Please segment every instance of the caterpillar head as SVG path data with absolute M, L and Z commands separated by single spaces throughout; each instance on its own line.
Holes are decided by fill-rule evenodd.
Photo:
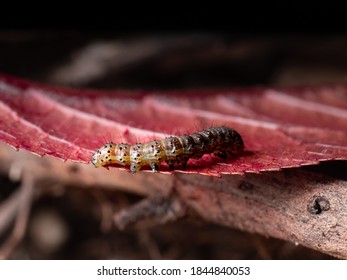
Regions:
M 123 165 L 129 165 L 130 160 L 129 155 L 130 145 L 126 144 L 115 144 L 111 142 L 110 142 L 99 148 L 96 152 L 92 157 L 91 161 L 95 167 L 103 166 L 103 167 L 107 168 L 108 165 L 116 164 Z

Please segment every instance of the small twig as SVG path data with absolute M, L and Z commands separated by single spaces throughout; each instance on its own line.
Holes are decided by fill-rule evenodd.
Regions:
M 22 194 L 22 188 L 19 188 L 5 201 L 0 205 L 0 235 L 4 233 L 6 229 L 10 226 L 11 222 L 15 219 L 19 206 L 20 202 L 20 198 Z
M 186 214 L 186 206 L 180 199 L 176 194 L 172 194 L 167 197 L 158 195 L 144 199 L 140 202 L 133 206 L 122 210 L 115 214 L 113 220 L 116 226 L 121 230 L 122 230 L 130 226 L 140 227 L 141 229 L 149 227 L 153 225 L 162 224 L 175 220 L 182 217 Z
M 92 191 L 92 194 L 97 201 L 98 203 L 101 214 L 101 223 L 100 225 L 102 232 L 108 232 L 111 230 L 112 226 L 112 219 L 113 211 L 112 206 L 110 202 L 105 194 L 99 191 Z
M 33 196 L 34 184 L 35 184 L 33 176 L 29 172 L 25 172 L 25 170 L 21 168 L 21 174 L 22 182 L 18 192 L 13 195 L 9 200 L 6 205 L 3 206 L 4 211 L 0 211 L 0 215 L 4 216 L 6 218 L 6 222 L 9 222 L 11 217 L 17 213 L 14 227 L 11 236 L 4 242 L 0 248 L 0 259 L 6 259 L 12 252 L 22 239 L 25 233 L 27 225 L 30 210 Z
M 148 252 L 150 258 L 155 260 L 159 260 L 162 259 L 162 256 L 159 249 L 157 244 L 150 235 L 150 233 L 146 229 L 144 230 L 140 230 L 137 235 L 141 244 L 145 247 Z

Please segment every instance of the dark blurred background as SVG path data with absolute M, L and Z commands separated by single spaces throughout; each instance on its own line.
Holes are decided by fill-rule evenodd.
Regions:
M 192 6 L 169 2 L 164 5 L 132 4 L 117 3 L 113 6 L 100 3 L 75 7 L 61 4 L 48 7 L 20 6 L 15 9 L 4 6 L 4 13 L 0 19 L 0 71 L 27 78 L 57 84 L 82 87 L 167 89 L 193 87 L 218 87 L 268 85 L 290 85 L 344 82 L 346 78 L 346 63 L 347 25 L 345 21 L 345 9 L 334 2 L 308 4 L 285 1 L 275 4 L 234 1 L 223 5 L 216 3 L 205 5 L 201 4 Z

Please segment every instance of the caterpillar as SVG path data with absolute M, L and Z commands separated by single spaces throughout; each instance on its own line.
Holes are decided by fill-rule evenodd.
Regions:
M 138 171 L 145 165 L 149 165 L 153 172 L 156 172 L 160 163 L 164 161 L 168 164 L 170 170 L 174 170 L 174 165 L 180 163 L 184 170 L 190 158 L 199 159 L 205 154 L 213 154 L 223 159 L 227 159 L 227 153 L 234 155 L 243 151 L 244 145 L 242 138 L 238 132 L 231 128 L 226 126 L 219 127 L 213 127 L 196 133 L 174 137 L 172 136 L 159 140 L 155 140 L 144 144 L 138 143 L 134 145 L 130 145 L 125 143 L 115 144 L 111 142 L 106 144 L 98 149 L 92 157 L 91 161 L 95 167 L 102 166 L 106 168 L 110 165 L 117 164 L 125 166 L 130 165 L 130 170 L 133 174 Z

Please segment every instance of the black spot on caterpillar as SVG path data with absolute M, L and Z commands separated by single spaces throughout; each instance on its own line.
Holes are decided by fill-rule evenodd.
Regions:
M 140 170 L 142 166 L 149 165 L 153 172 L 157 171 L 160 163 L 164 161 L 168 164 L 170 170 L 173 170 L 175 164 L 180 164 L 185 169 L 189 158 L 199 159 L 205 154 L 213 154 L 226 160 L 228 153 L 233 155 L 242 152 L 244 148 L 244 143 L 239 133 L 233 129 L 226 126 L 219 127 L 213 127 L 196 133 L 174 137 L 173 136 L 160 140 L 151 141 L 147 143 L 139 143 L 132 145 L 122 143 L 120 144 L 108 143 L 98 149 L 92 157 L 92 162 L 96 168 L 100 166 L 106 167 L 113 164 L 126 165 L 130 165 L 130 170 L 134 173 Z

